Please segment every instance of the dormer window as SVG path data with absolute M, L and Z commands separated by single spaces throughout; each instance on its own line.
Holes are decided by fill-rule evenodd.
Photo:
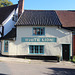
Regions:
M 12 20 L 16 22 L 17 22 L 18 16 L 17 15 L 13 15 Z
M 34 27 L 33 30 L 33 35 L 45 35 L 45 28 L 43 27 Z

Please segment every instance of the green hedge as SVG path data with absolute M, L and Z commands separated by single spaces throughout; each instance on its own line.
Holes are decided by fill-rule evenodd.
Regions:
M 74 55 L 72 60 L 75 64 L 75 57 Z

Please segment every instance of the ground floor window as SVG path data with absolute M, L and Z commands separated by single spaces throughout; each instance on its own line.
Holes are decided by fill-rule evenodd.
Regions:
M 44 46 L 42 45 L 30 45 L 29 48 L 29 53 L 32 54 L 44 54 Z
M 8 41 L 6 39 L 4 42 L 4 52 L 8 52 Z

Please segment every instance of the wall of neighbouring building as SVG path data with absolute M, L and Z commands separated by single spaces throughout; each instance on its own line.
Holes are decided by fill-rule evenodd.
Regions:
M 15 11 L 15 8 L 11 13 L 3 23 L 4 29 L 4 36 L 9 32 L 13 29 L 11 28 L 14 28 L 14 24 L 17 22 L 13 21 L 13 15 L 14 15 L 18 16 L 18 12 L 17 9 L 18 11 L 18 7 Z
M 0 54 L 1 52 L 1 40 L 0 42 Z
M 4 55 L 9 55 L 9 52 L 4 52 L 4 40 L 1 40 L 2 46 L 1 54 Z M 9 48 L 8 49 L 9 51 Z
M 75 35 L 73 35 L 73 55 L 75 55 Z
M 13 18 L 13 15 L 15 15 L 18 16 L 18 8 L 16 10 L 15 9 L 11 12 L 11 14 L 6 18 L 6 20 L 3 21 L 2 25 L 4 26 L 4 36 L 13 29 L 12 28 L 14 28 L 14 24 L 17 23 L 15 21 L 14 22 L 12 18 Z M 0 27 L 0 32 L 2 32 L 2 27 Z M 0 42 L 0 51 L 1 51 L 1 42 Z M 8 55 L 8 53 L 4 53 L 5 55 Z M 1 34 L 0 34 L 0 37 L 1 37 Z M 3 46 L 3 45 L 2 45 Z M 2 50 L 3 51 L 3 50 Z M 2 52 L 3 53 L 3 52 Z

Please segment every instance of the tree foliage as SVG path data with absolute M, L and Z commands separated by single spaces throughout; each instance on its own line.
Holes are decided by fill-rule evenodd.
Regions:
M 0 0 L 0 7 L 3 7 L 13 5 L 13 3 L 9 0 Z

